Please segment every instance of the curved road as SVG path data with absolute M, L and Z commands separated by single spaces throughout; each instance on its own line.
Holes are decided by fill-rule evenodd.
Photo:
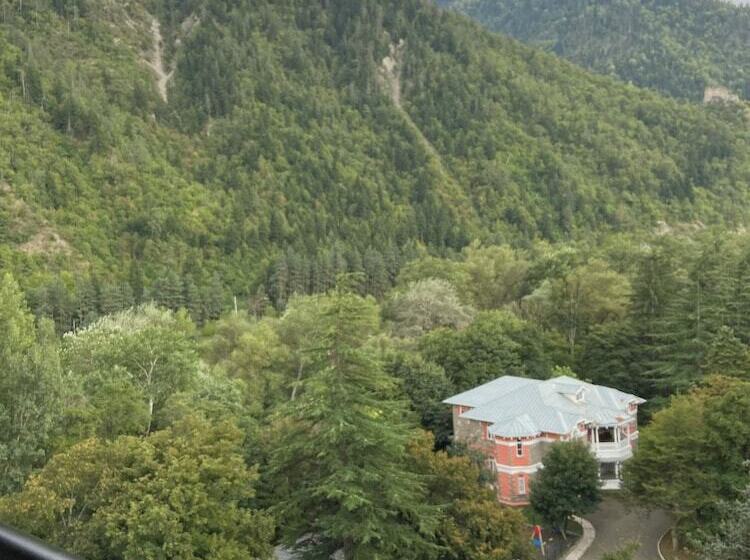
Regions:
M 581 560 L 600 560 L 604 554 L 614 551 L 630 542 L 638 542 L 640 546 L 635 556 L 635 560 L 658 560 L 657 545 L 658 540 L 671 525 L 671 519 L 668 514 L 662 511 L 648 511 L 636 508 L 629 508 L 619 500 L 613 497 L 606 497 L 600 505 L 596 512 L 585 517 L 594 525 L 596 532 L 596 537 L 591 547 Z

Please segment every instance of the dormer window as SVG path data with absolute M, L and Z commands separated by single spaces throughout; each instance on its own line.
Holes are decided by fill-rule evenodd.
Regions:
M 587 390 L 585 386 L 579 383 L 566 383 L 564 384 L 558 384 L 556 387 L 558 393 L 574 403 L 582 403 L 585 399 L 585 394 Z

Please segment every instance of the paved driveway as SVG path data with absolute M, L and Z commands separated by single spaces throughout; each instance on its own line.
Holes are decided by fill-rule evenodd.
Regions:
M 671 519 L 665 512 L 659 511 L 648 512 L 640 509 L 629 509 L 620 501 L 613 497 L 606 497 L 596 512 L 586 516 L 596 529 L 596 537 L 593 544 L 581 560 L 600 560 L 603 554 L 614 551 L 629 542 L 638 542 L 640 546 L 634 560 L 658 560 L 657 543 L 662 534 L 671 526 Z

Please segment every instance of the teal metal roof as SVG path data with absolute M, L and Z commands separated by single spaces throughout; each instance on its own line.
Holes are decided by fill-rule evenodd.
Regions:
M 643 404 L 644 399 L 615 389 L 588 383 L 565 376 L 542 381 L 511 376 L 505 376 L 445 400 L 446 404 L 467 406 L 471 408 L 460 417 L 490 423 L 489 434 L 502 437 L 528 437 L 544 433 L 567 434 L 573 431 L 580 422 L 610 425 L 618 424 L 629 415 L 628 408 L 630 403 Z

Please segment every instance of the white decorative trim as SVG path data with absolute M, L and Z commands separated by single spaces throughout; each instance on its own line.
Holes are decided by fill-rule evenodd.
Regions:
M 596 458 L 601 462 L 625 461 L 633 456 L 633 452 L 632 448 L 629 444 L 613 446 L 614 447 L 601 447 L 606 444 L 600 444 L 600 447 L 597 448 L 592 447 L 591 450 Z
M 495 471 L 505 474 L 518 474 L 520 473 L 531 474 L 535 473 L 543 468 L 541 461 L 532 465 L 515 466 L 511 466 L 503 465 L 495 461 Z
M 560 439 L 544 438 L 538 437 L 531 439 L 526 439 L 522 438 L 522 442 L 524 446 L 535 445 L 541 443 L 555 443 L 564 440 Z M 517 442 L 515 441 L 508 441 L 508 442 L 498 439 L 501 437 L 496 435 L 494 441 L 496 445 L 504 446 L 509 447 L 515 447 Z

